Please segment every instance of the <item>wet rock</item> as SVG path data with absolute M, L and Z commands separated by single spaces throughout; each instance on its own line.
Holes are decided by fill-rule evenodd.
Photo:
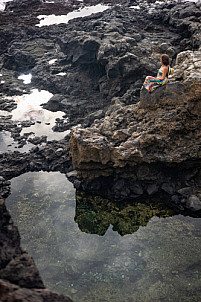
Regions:
M 44 286 L 38 271 L 33 260 L 27 253 L 23 253 L 23 254 L 12 259 L 4 269 L 0 270 L 0 279 L 4 279 L 9 281 L 10 282 L 26 288 L 44 288 Z
M 20 287 L 16 285 L 11 284 L 11 283 L 0 280 L 0 298 L 2 302 L 16 302 L 20 300 L 22 302 L 28 302 L 26 301 L 35 302 L 43 302 L 47 301 L 52 302 L 72 302 L 72 300 L 71 299 L 59 294 L 50 291 L 46 289 L 29 289 Z
M 191 195 L 188 199 L 186 204 L 187 208 L 188 208 L 193 211 L 200 211 L 201 209 L 201 198 L 199 198 L 199 197 L 195 195 Z
M 32 301 L 64 301 L 68 302 L 72 301 L 68 298 L 45 289 L 42 281 L 38 271 L 33 260 L 27 253 L 23 252 L 20 246 L 20 238 L 18 230 L 14 225 L 10 215 L 7 210 L 4 202 L 1 202 L 0 207 L 0 247 L 1 245 L 0 254 L 0 301 L 20 301 L 26 301 L 32 299 Z
M 8 197 L 8 196 L 10 193 L 10 181 L 5 180 L 1 175 L 0 177 L 0 199 Z
M 10 112 L 16 108 L 17 106 L 15 102 L 13 101 L 15 100 L 10 100 L 2 98 L 0 98 L 0 110 L 2 110 Z
M 187 197 L 191 195 L 192 193 L 192 188 L 190 187 L 185 187 L 180 189 L 179 188 L 178 193 L 185 197 Z
M 40 137 L 36 137 L 30 138 L 32 137 L 28 138 L 28 140 L 27 141 L 35 145 L 41 144 L 42 143 L 46 143 L 47 141 L 47 136 L 42 136 Z
M 146 190 L 148 194 L 148 195 L 152 195 L 158 192 L 158 186 L 155 184 L 151 184 L 147 186 Z
M 175 190 L 175 186 L 171 183 L 164 183 L 161 188 L 163 189 L 161 190 L 163 190 L 169 194 L 172 194 L 170 195 L 174 194 Z
M 4 202 L 0 207 L 0 247 L 1 245 L 0 254 L 0 271 L 5 268 L 8 263 L 15 257 L 21 254 L 22 252 L 20 245 L 20 238 L 19 233 L 17 229 L 13 224 L 11 217 L 6 209 Z
M 143 194 L 143 190 L 141 185 L 136 183 L 131 186 L 131 190 L 134 194 L 138 195 L 142 195 Z
M 75 170 L 71 171 L 66 174 L 68 178 L 75 177 L 77 176 L 77 172 L 78 171 Z
M 42 170 L 47 171 L 59 171 L 63 173 L 67 173 L 68 171 L 72 170 L 72 165 L 69 146 L 68 139 L 64 139 L 57 142 L 55 141 L 49 142 L 45 145 L 38 148 L 39 147 L 32 148 L 30 152 L 25 153 L 21 153 L 18 151 L 7 153 L 3 153 L 0 157 L 0 167 L 5 167 L 0 170 L 0 175 L 8 179 L 13 178 L 11 177 L 17 176 L 29 171 L 38 171 Z M 62 157 L 60 151 L 56 154 L 56 150 L 60 150 L 64 150 L 63 151 Z M 8 190 L 4 188 L 6 195 Z

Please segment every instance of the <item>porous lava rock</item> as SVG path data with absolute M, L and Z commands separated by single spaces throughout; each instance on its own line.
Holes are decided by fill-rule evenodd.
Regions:
M 33 289 L 23 288 L 0 279 L 0 298 L 2 302 L 15 302 L 19 301 L 24 302 L 30 301 L 31 302 L 47 302 L 45 301 L 54 302 L 71 302 L 73 301 L 69 298 L 68 298 L 63 295 L 52 292 L 50 290 L 46 289 Z
M 116 196 L 118 190 L 121 197 L 138 196 L 149 192 L 150 184 L 157 184 L 158 190 L 162 190 L 173 196 L 173 200 L 177 200 L 176 195 L 184 206 L 195 211 L 200 210 L 199 205 L 201 205 L 200 194 L 200 169 L 201 151 L 200 147 L 201 137 L 201 63 L 201 50 L 181 52 L 176 59 L 175 74 L 168 84 L 163 87 L 159 87 L 155 92 L 150 94 L 142 87 L 139 104 L 126 106 L 119 98 L 113 98 L 113 103 L 108 110 L 104 119 L 95 121 L 91 128 L 84 129 L 76 128 L 72 130 L 70 144 L 72 152 L 73 165 L 81 179 L 95 180 L 100 179 L 103 183 L 103 176 L 113 176 L 112 186 L 110 188 L 110 194 Z M 189 187 L 190 192 L 186 196 L 179 190 L 183 187 Z M 91 185 L 85 181 L 80 181 L 80 187 L 86 187 Z M 123 178 L 123 183 L 116 184 L 117 175 Z M 141 185 L 141 191 L 131 186 Z
M 68 123 L 58 122 L 54 129 L 58 131 L 69 129 L 74 125 L 81 124 L 83 128 L 76 128 L 72 131 L 71 146 L 74 166 L 78 172 L 68 172 L 73 170 L 68 142 L 68 137 L 60 141 L 47 142 L 45 146 L 37 146 L 27 153 L 13 152 L 0 152 L 0 257 L 1 265 L 0 296 L 0 301 L 71 301 L 67 298 L 44 289 L 40 277 L 32 259 L 21 249 L 19 233 L 4 205 L 4 199 L 8 196 L 10 188 L 8 179 L 29 171 L 59 171 L 69 174 L 76 187 L 93 192 L 100 193 L 108 197 L 124 199 L 164 193 L 168 194 L 181 211 L 187 208 L 197 214 L 200 210 L 200 123 L 200 82 L 196 72 L 200 70 L 201 23 L 201 3 L 175 2 L 155 4 L 156 0 L 142 1 L 106 0 L 102 2 L 112 5 L 108 10 L 83 18 L 72 20 L 67 24 L 39 27 L 39 15 L 50 14 L 66 14 L 82 6 L 81 1 L 43 1 L 16 0 L 6 4 L 6 10 L 0 13 L 0 61 L 1 75 L 0 110 L 12 111 L 16 106 L 8 97 L 30 92 L 33 88 L 48 90 L 55 95 L 44 107 L 51 111 L 63 110 L 68 118 Z M 160 54 L 165 52 L 169 54 L 174 65 L 177 54 L 187 50 L 177 61 L 174 82 L 158 90 L 150 97 L 145 91 L 141 91 L 141 100 L 138 104 L 140 91 L 144 78 L 148 74 L 153 75 L 158 71 Z M 18 127 L 13 123 L 10 116 L 0 115 L 0 131 L 10 131 L 13 136 L 22 146 L 27 137 L 20 137 L 20 131 L 27 125 L 25 121 Z M 26 85 L 17 78 L 22 73 L 32 73 L 32 82 Z M 102 1 L 84 0 L 84 4 L 96 4 Z

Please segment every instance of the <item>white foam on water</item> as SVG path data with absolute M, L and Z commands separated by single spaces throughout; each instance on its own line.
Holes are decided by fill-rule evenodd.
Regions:
M 52 25 L 54 24 L 67 23 L 69 22 L 69 20 L 80 17 L 85 17 L 90 15 L 94 13 L 102 12 L 110 7 L 107 5 L 98 4 L 93 6 L 85 7 L 76 11 L 71 12 L 66 15 L 61 15 L 57 16 L 55 15 L 40 15 L 39 14 L 38 19 L 40 19 L 40 23 L 35 26 L 39 26 L 37 27 Z
M 22 74 L 17 78 L 24 81 L 23 82 L 24 84 L 28 84 L 31 83 L 32 75 L 31 73 L 27 74 Z

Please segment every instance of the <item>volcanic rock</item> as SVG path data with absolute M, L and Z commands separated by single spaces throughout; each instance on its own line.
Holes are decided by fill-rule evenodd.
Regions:
M 175 194 L 181 187 L 185 179 L 184 175 L 189 170 L 193 170 L 198 168 L 201 160 L 201 151 L 200 147 L 201 135 L 201 75 L 201 51 L 199 50 L 194 52 L 190 51 L 180 53 L 177 58 L 175 67 L 175 74 L 167 85 L 158 88 L 155 92 L 150 94 L 142 87 L 141 92 L 140 102 L 134 105 L 126 106 L 117 98 L 113 98 L 113 103 L 106 113 L 106 117 L 99 121 L 95 121 L 91 128 L 84 129 L 76 128 L 72 130 L 70 144 L 72 152 L 73 165 L 81 179 L 95 179 L 104 176 L 111 176 L 113 175 L 121 177 L 122 170 L 128 171 L 128 177 L 135 176 L 136 180 L 140 181 L 145 189 L 149 192 L 148 183 L 152 182 L 159 185 L 160 189 L 171 195 Z M 193 176 L 189 187 L 194 186 L 195 196 L 200 199 L 198 195 L 200 188 L 200 181 Z M 124 196 L 121 191 L 123 187 L 130 188 L 131 184 L 128 178 L 127 183 L 119 187 L 120 195 Z M 186 207 L 194 203 L 186 201 Z M 178 82 L 178 75 L 180 75 L 180 79 Z M 115 185 L 113 195 L 115 195 Z M 125 196 L 129 197 L 129 193 Z
M 54 302 L 72 302 L 72 300 L 71 299 L 60 294 L 58 294 L 46 289 L 31 289 L 23 288 L 0 279 L 0 298 L 2 302 L 13 302 L 17 301 L 26 302 L 28 301 L 33 302 L 47 302 L 45 301 Z
M 39 27 L 39 14 L 65 14 L 81 6 L 81 1 L 56 1 L 52 3 L 39 0 L 16 0 L 6 4 L 6 10 L 0 13 L 0 53 L 1 81 L 0 110 L 11 112 L 17 105 L 7 97 L 30 92 L 31 88 L 45 89 L 53 93 L 53 97 L 44 107 L 52 111 L 63 110 L 69 122 L 58 121 L 54 129 L 58 131 L 63 131 L 81 123 L 82 128 L 73 128 L 71 138 L 71 147 L 74 166 L 78 174 L 73 170 L 68 142 L 69 136 L 60 141 L 46 142 L 46 146 L 37 146 L 26 153 L 14 152 L 0 153 L 0 276 L 5 279 L 0 281 L 0 301 L 71 301 L 69 299 L 44 289 L 41 279 L 31 257 L 21 250 L 19 233 L 5 207 L 4 199 L 8 196 L 10 188 L 9 179 L 29 171 L 60 171 L 67 174 L 74 182 L 76 187 L 117 199 L 135 198 L 157 194 L 170 196 L 171 201 L 181 210 L 189 209 L 197 215 L 200 210 L 200 190 L 201 186 L 200 155 L 200 64 L 201 30 L 200 19 L 201 3 L 178 3 L 174 2 L 157 4 L 155 0 L 148 1 L 152 6 L 148 5 L 146 1 L 104 0 L 114 6 L 104 12 L 73 20 L 66 24 Z M 173 66 L 177 55 L 174 79 L 164 87 L 160 87 L 151 95 L 140 89 L 146 75 L 155 75 L 159 66 L 159 56 L 164 52 L 170 55 Z M 0 116 L 0 131 L 10 131 L 14 139 L 22 145 L 26 143 L 27 137 L 20 135 L 22 128 L 31 124 L 23 121 L 19 127 L 13 123 L 10 116 Z M 32 82 L 26 85 L 17 78 L 22 73 L 32 73 Z M 78 222 L 83 227 L 86 215 L 77 215 Z M 98 3 L 102 1 L 85 0 L 85 3 Z M 36 138 L 35 143 L 40 144 L 42 139 Z

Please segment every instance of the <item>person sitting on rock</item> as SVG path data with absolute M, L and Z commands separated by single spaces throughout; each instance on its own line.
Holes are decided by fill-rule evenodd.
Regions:
M 170 64 L 170 60 L 168 55 L 166 54 L 162 54 L 160 60 L 160 61 L 162 65 L 158 72 L 157 77 L 148 76 L 146 77 L 144 82 L 143 85 L 149 92 L 153 92 L 157 87 L 164 85 L 167 83 L 169 74 L 171 73 L 171 69 L 169 65 Z

